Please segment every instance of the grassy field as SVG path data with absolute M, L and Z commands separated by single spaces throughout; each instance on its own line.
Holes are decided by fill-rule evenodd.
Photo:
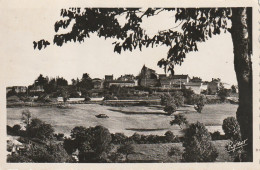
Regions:
M 21 111 L 28 108 L 32 113 L 32 117 L 36 117 L 53 125 L 55 129 L 56 133 L 60 132 L 70 136 L 70 131 L 76 126 L 83 126 L 87 127 L 92 126 L 101 125 L 108 128 L 110 132 L 114 133 L 117 132 L 122 132 L 129 136 L 136 132 L 147 135 L 152 134 L 163 135 L 166 131 L 171 130 L 176 135 L 181 135 L 182 133 L 179 126 L 172 126 L 169 124 L 170 120 L 174 119 L 174 116 L 167 116 L 160 106 L 141 106 L 119 107 L 104 106 L 96 104 L 81 104 L 77 105 L 71 105 L 71 108 L 67 109 L 52 108 L 48 107 L 11 108 L 7 108 L 7 124 L 11 126 L 15 124 L 21 124 Z M 201 114 L 197 113 L 192 106 L 179 108 L 175 114 L 182 113 L 184 112 L 189 122 L 194 122 L 199 121 L 205 124 L 209 131 L 213 132 L 216 130 L 222 131 L 221 126 L 224 118 L 231 116 L 235 116 L 237 105 L 225 104 L 206 105 Z M 106 119 L 98 118 L 94 116 L 103 113 L 110 117 Z

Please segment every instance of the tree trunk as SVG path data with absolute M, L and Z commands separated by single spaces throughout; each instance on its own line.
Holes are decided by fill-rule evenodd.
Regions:
M 252 134 L 253 130 L 253 123 L 252 119 L 253 115 L 252 102 L 252 65 L 251 61 L 252 37 L 251 38 L 252 32 L 251 20 L 252 18 L 250 12 L 253 11 L 249 8 L 232 8 L 232 17 L 231 19 L 232 23 L 231 34 L 233 43 L 234 51 L 234 65 L 238 83 L 239 95 L 239 106 L 236 115 L 238 121 L 240 125 L 241 133 L 243 140 L 247 140 L 247 145 L 245 148 L 247 156 L 247 160 L 243 161 L 253 161 L 253 148 L 252 150 L 253 142 L 253 138 Z

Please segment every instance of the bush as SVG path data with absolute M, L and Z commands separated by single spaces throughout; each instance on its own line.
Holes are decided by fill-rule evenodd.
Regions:
M 186 118 L 183 114 L 177 114 L 179 115 L 174 115 L 174 117 L 175 119 L 171 121 L 170 120 L 170 125 L 180 125 L 178 126 L 182 129 L 181 125 L 187 125 L 188 123 L 187 119 Z
M 64 139 L 64 134 L 62 133 L 57 133 L 59 134 L 54 134 L 54 138 L 55 136 L 58 141 L 63 141 Z
M 203 95 L 193 94 L 191 98 L 192 98 L 191 101 L 192 99 L 192 104 L 195 105 L 194 108 L 198 113 L 202 113 L 201 112 L 206 102 L 206 97 Z
M 13 134 L 13 130 L 11 126 L 7 125 L 6 127 L 7 133 L 8 135 L 12 135 Z
M 75 140 L 74 140 L 70 138 L 65 138 L 63 144 L 63 146 L 67 153 L 70 155 L 74 152 L 76 151 L 77 147 Z
M 7 162 L 12 163 L 29 163 L 34 161 L 32 160 L 26 156 L 22 155 L 12 154 L 14 155 L 8 155 L 7 158 Z
M 174 99 L 174 102 L 177 108 L 180 107 L 184 104 L 184 97 L 182 92 L 180 91 L 175 91 L 175 93 L 174 91 L 172 95 Z
M 8 156 L 7 161 L 8 162 L 27 162 L 46 163 L 55 163 L 72 162 L 72 159 L 66 152 L 63 148 L 61 144 L 44 145 L 33 144 L 31 147 L 27 148 L 27 151 L 18 155 L 12 155 Z
M 52 138 L 54 134 L 53 135 L 54 131 L 54 130 L 52 126 L 53 125 L 47 124 L 39 119 L 35 118 L 33 119 L 32 119 L 30 124 L 28 126 L 26 130 L 27 133 L 29 137 L 36 138 L 43 140 L 47 140 Z
M 188 162 L 211 162 L 215 161 L 218 155 L 217 151 L 215 147 L 212 143 L 211 141 L 211 137 L 208 131 L 202 123 L 198 122 L 194 124 L 190 124 L 188 128 L 185 131 L 184 139 L 183 144 L 184 150 L 183 157 L 183 161 Z
M 210 133 L 212 140 L 222 140 L 222 137 L 219 131 L 215 131 L 214 133 Z
M 226 98 L 230 96 L 230 92 L 232 92 L 228 89 L 224 88 L 223 84 L 222 86 L 221 84 L 220 88 L 217 93 L 223 103 L 226 99 Z
M 7 92 L 6 96 L 7 98 L 11 96 L 17 96 L 17 92 L 16 92 L 14 87 L 13 86 L 12 90 Z
M 116 134 L 111 134 L 112 138 L 112 143 L 117 144 L 122 144 L 126 142 L 127 138 L 127 136 L 126 136 L 122 133 L 114 133 Z
M 140 143 L 141 139 L 141 135 L 137 133 L 134 133 L 130 138 L 129 136 L 129 140 L 132 141 L 136 143 Z
M 13 129 L 15 132 L 19 132 L 21 130 L 21 126 L 19 124 L 15 124 L 13 127 Z
M 168 113 L 168 115 L 170 115 L 174 113 L 175 111 L 176 113 L 177 108 L 175 104 L 173 102 L 171 105 L 167 105 L 164 107 L 164 111 Z
M 84 101 L 87 102 L 91 100 L 91 98 L 87 96 L 88 97 L 85 97 Z
M 172 96 L 169 94 L 163 94 L 161 97 L 161 105 L 164 106 L 164 111 L 168 113 L 168 115 L 170 115 L 175 112 L 176 112 L 177 108 L 183 104 L 183 95 L 182 98 L 180 93 L 176 93 Z
M 137 133 L 134 133 L 132 136 L 128 137 L 121 133 L 112 134 L 112 141 L 110 141 L 114 144 L 124 144 L 128 142 L 133 142 L 139 144 L 150 144 L 167 143 L 176 143 L 180 142 L 180 141 L 179 137 L 174 135 L 171 131 L 167 131 L 164 136 L 152 135 L 141 135 Z
M 188 89 L 184 88 L 186 89 L 181 89 L 182 92 L 184 97 L 184 103 L 191 104 L 192 104 L 192 98 L 191 98 L 193 94 L 195 94 L 193 90 L 190 88 Z
M 194 107 L 195 110 L 199 113 L 201 113 L 202 109 L 203 109 L 204 105 L 203 103 L 197 103 Z
M 69 97 L 70 98 L 79 98 L 80 97 L 79 93 L 75 90 L 75 91 L 70 92 Z
M 222 128 L 225 133 L 225 135 L 227 138 L 235 141 L 236 140 L 241 140 L 240 126 L 239 125 L 235 117 L 229 117 L 223 120 Z
M 74 148 L 79 150 L 79 154 L 81 155 L 79 161 L 82 162 L 99 162 L 103 160 L 101 157 L 111 149 L 111 144 L 112 138 L 110 133 L 106 127 L 100 126 L 86 128 L 81 126 L 77 126 L 79 127 L 75 127 L 71 132 L 71 136 L 73 141 L 74 142 L 70 141 L 76 147 Z M 70 142 L 66 143 L 69 144 L 69 143 Z
M 175 142 L 175 138 L 176 138 L 172 131 L 168 131 L 164 134 L 165 138 L 165 142 L 166 142 L 170 143 Z
M 165 93 L 162 95 L 161 96 L 161 104 L 162 106 L 166 106 L 175 105 L 177 108 L 183 105 L 184 104 L 184 100 L 183 93 L 179 91 L 176 91 L 171 94 Z
M 104 100 L 117 100 L 117 98 L 115 96 L 108 94 L 104 97 L 103 101 Z
M 181 156 L 182 154 L 181 150 L 177 147 L 171 147 L 171 148 L 168 152 L 168 156 L 171 156 L 169 157 L 174 156 Z
M 118 148 L 117 152 L 125 155 L 126 157 L 126 162 L 128 162 L 128 155 L 134 153 L 134 149 L 133 145 L 129 142 L 126 143 L 122 145 Z

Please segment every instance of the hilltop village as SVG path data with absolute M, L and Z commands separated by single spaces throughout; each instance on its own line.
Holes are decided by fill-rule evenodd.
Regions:
M 220 87 L 224 85 L 219 78 L 214 78 L 210 81 L 204 81 L 199 77 L 191 77 L 187 74 L 175 75 L 157 74 L 155 70 L 149 68 L 144 65 L 140 71 L 139 75 L 135 76 L 131 74 L 122 75 L 116 79 L 113 75 L 105 75 L 104 79 L 96 78 L 91 78 L 87 73 L 83 74 L 82 79 L 72 79 L 72 84 L 68 84 L 68 81 L 61 77 L 51 78 L 45 77 L 41 75 L 36 79 L 32 85 L 27 86 L 19 86 L 7 87 L 7 98 L 16 94 L 31 96 L 39 96 L 45 93 L 49 97 L 55 98 L 59 97 L 74 98 L 83 98 L 87 97 L 94 98 L 103 97 L 108 94 L 116 96 L 122 96 L 122 94 L 128 95 L 157 94 L 165 92 L 170 92 L 182 89 L 191 89 L 194 93 L 198 94 L 215 95 Z

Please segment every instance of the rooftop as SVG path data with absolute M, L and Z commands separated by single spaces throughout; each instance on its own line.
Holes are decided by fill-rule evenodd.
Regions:
M 173 75 L 172 78 L 175 79 L 186 79 L 190 76 L 186 75 L 182 75 L 184 74 L 180 75 Z

